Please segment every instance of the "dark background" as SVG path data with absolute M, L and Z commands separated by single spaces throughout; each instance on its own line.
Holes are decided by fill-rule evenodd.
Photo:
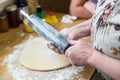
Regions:
M 39 0 L 39 3 L 42 7 L 42 9 L 46 10 L 46 9 L 51 11 L 65 13 L 69 13 L 69 10 L 70 0 Z

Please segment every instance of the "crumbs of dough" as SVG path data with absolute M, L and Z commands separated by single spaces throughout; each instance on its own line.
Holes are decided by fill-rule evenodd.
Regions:
M 83 75 L 79 75 L 78 77 L 78 73 L 81 73 L 84 69 L 84 67 L 78 67 L 72 66 L 62 69 L 53 71 L 45 72 L 36 71 L 30 70 L 27 69 L 20 64 L 20 60 L 21 52 L 24 48 L 24 46 L 28 44 L 36 38 L 34 37 L 30 37 L 27 41 L 21 44 L 14 47 L 16 49 L 10 54 L 12 55 L 7 56 L 4 61 L 6 63 L 8 70 L 8 72 L 12 75 L 13 79 L 14 80 L 74 80 L 74 78 L 77 78 L 77 80 L 83 80 L 85 79 L 81 76 Z

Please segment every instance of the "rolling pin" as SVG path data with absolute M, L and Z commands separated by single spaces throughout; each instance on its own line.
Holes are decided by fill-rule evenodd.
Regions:
M 20 9 L 20 13 L 25 16 L 28 20 L 28 24 L 32 29 L 43 37 L 48 41 L 52 42 L 52 43 L 60 52 L 64 54 L 65 51 L 70 45 L 67 40 L 65 36 L 64 36 L 50 25 L 43 21 L 41 20 L 43 19 L 41 19 L 35 15 L 28 15 L 25 11 L 21 10 Z

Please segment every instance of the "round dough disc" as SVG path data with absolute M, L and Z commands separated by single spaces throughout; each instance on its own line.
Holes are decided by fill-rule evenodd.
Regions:
M 35 70 L 39 70 L 44 71 L 53 70 L 63 68 L 69 66 L 70 64 L 69 60 L 67 59 L 65 55 L 58 54 L 51 50 L 47 47 L 47 41 L 44 39 L 40 37 L 41 38 L 36 38 L 32 41 L 23 49 L 20 61 L 22 65 L 26 67 L 27 68 Z

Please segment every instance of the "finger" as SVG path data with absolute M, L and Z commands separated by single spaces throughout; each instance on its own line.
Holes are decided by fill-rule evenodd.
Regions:
M 68 39 L 68 41 L 71 45 L 75 45 L 77 42 L 77 40 L 74 40 Z
M 56 49 L 55 52 L 59 54 L 62 54 L 60 50 Z
M 69 28 L 65 28 L 59 32 L 66 37 L 67 37 L 68 29 Z
M 53 44 L 49 42 L 47 43 L 47 47 L 51 49 L 51 46 L 53 46 Z
M 68 57 L 72 56 L 71 55 L 71 51 L 70 53 L 71 50 L 71 47 L 69 47 L 65 52 L 65 56 Z
M 65 56 L 68 57 L 68 50 L 65 51 Z
M 62 54 L 53 44 L 54 43 L 48 42 L 47 45 L 47 47 L 55 52 L 55 53 Z
M 55 46 L 51 43 L 48 43 L 47 45 L 49 49 L 53 50 L 54 52 L 56 50 L 57 51 Z

